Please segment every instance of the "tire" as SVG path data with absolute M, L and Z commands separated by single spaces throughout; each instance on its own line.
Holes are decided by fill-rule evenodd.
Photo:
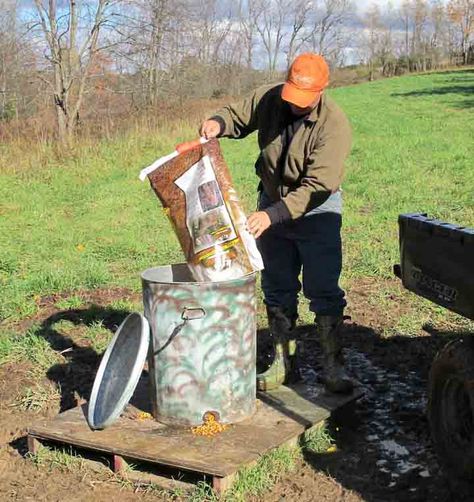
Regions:
M 454 475 L 466 480 L 474 480 L 474 338 L 468 337 L 449 343 L 440 351 L 433 362 L 430 372 L 429 381 L 428 404 L 428 414 L 433 442 L 440 462 L 450 474 Z

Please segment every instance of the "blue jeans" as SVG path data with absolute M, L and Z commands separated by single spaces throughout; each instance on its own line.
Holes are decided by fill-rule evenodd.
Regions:
M 297 313 L 298 295 L 301 288 L 299 276 L 302 269 L 303 293 L 310 302 L 310 310 L 319 315 L 341 315 L 346 304 L 344 291 L 338 286 L 342 265 L 341 226 L 342 218 L 340 212 L 312 212 L 303 217 L 269 227 L 256 242 L 262 255 L 265 268 L 262 272 L 262 287 L 266 304 L 270 306 L 279 306 L 285 308 L 290 314 Z M 263 193 L 259 201 L 259 209 L 264 209 L 270 202 Z

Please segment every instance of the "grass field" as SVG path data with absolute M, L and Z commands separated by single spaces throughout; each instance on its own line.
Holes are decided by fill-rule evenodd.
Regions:
M 0 306 L 0 318 L 19 319 L 34 313 L 39 296 L 61 291 L 115 285 L 139 288 L 138 274 L 147 267 L 181 261 L 182 255 L 173 232 L 148 184 L 139 182 L 137 175 L 141 168 L 172 149 L 173 144 L 196 135 L 191 125 L 172 138 L 162 131 L 147 136 L 132 134 L 120 141 L 105 143 L 60 165 L 53 161 L 36 169 L 14 171 L 14 166 L 4 166 L 0 176 L 0 232 L 2 236 L 0 255 L 0 279 L 3 300 Z M 354 146 L 347 166 L 344 233 L 345 257 L 344 280 L 365 276 L 390 276 L 392 264 L 397 260 L 397 215 L 402 212 L 424 211 L 439 218 L 467 225 L 474 224 L 473 97 L 474 71 L 467 71 L 411 76 L 337 89 L 330 92 L 350 117 L 354 130 Z M 223 140 L 222 145 L 241 197 L 249 211 L 254 207 L 256 179 L 252 168 L 257 152 L 255 137 L 241 141 Z
M 0 364 L 23 361 L 27 366 L 30 385 L 18 398 L 16 406 L 26 410 L 39 410 L 58 393 L 53 386 L 40 384 L 48 368 L 63 361 L 63 357 L 49 345 L 40 326 L 32 324 L 25 333 L 19 322 L 38 313 L 42 297 L 56 293 L 65 293 L 55 302 L 58 310 L 82 307 L 83 291 L 98 288 L 126 287 L 138 293 L 141 287 L 138 274 L 148 267 L 182 261 L 182 254 L 173 231 L 149 185 L 138 180 L 139 171 L 158 157 L 171 151 L 175 143 L 194 138 L 198 124 L 186 124 L 169 131 L 133 132 L 119 141 L 98 143 L 59 163 L 53 155 L 39 156 L 34 146 L 23 154 L 17 165 L 6 164 L 8 145 L 3 145 L 4 159 L 0 158 L 0 286 L 3 292 L 0 307 Z M 463 320 L 411 295 L 393 291 L 390 286 L 392 266 L 398 259 L 398 213 L 423 212 L 450 222 L 474 227 L 474 74 L 471 70 L 395 78 L 329 91 L 346 112 L 354 128 L 354 143 L 344 184 L 344 261 L 343 285 L 349 288 L 359 281 L 373 280 L 377 283 L 371 305 L 382 310 L 387 296 L 411 303 L 413 314 L 402 316 L 386 334 L 415 335 L 423 322 L 465 324 Z M 256 185 L 253 164 L 257 151 L 255 137 L 240 141 L 222 140 L 222 146 L 237 188 L 248 212 L 255 207 Z M 81 334 L 99 354 L 112 334 L 99 320 L 83 328 Z M 141 304 L 119 299 L 110 305 L 117 310 L 141 309 Z M 65 320 L 53 327 L 68 336 L 75 326 Z M 38 158 L 38 166 L 28 169 L 22 167 L 28 158 Z

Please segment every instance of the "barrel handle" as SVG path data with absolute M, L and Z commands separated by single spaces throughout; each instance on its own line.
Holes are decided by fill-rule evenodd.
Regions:
M 200 319 L 204 317 L 206 314 L 206 310 L 201 307 L 185 307 L 182 312 L 182 316 L 181 317 L 184 321 Z
M 206 310 L 201 307 L 184 307 L 181 316 L 183 322 L 175 327 L 172 332 L 165 344 L 154 353 L 155 356 L 164 350 L 174 339 L 181 331 L 188 321 L 198 320 L 206 316 Z

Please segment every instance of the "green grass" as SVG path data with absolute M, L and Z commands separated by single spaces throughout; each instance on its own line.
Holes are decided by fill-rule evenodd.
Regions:
M 0 366 L 7 363 L 24 364 L 24 383 L 22 389 L 10 405 L 15 408 L 25 411 L 40 412 L 47 408 L 59 405 L 61 395 L 60 386 L 46 380 L 45 376 L 51 367 L 64 362 L 63 356 L 54 350 L 42 334 L 42 328 L 34 324 L 23 334 L 11 331 L 0 330 Z
M 62 471 L 73 472 L 82 471 L 85 467 L 84 460 L 81 456 L 76 454 L 71 448 L 67 449 L 49 448 L 45 446 L 41 446 L 38 450 L 36 454 L 28 454 L 29 458 L 33 461 L 33 463 L 39 467 L 46 468 L 50 471 L 54 469 L 58 469 Z
M 39 412 L 53 405 L 56 405 L 60 402 L 61 394 L 59 386 L 52 383 L 44 384 L 42 385 L 37 383 L 30 387 L 26 387 L 16 399 L 13 404 L 13 407 L 25 411 Z
M 58 300 L 59 301 L 55 302 L 55 307 L 61 310 L 77 309 L 84 305 L 84 301 L 82 297 L 74 295 L 72 295 L 72 296 Z
M 302 448 L 310 452 L 318 454 L 327 452 L 330 447 L 334 446 L 334 440 L 331 436 L 325 425 L 319 425 L 319 424 L 306 431 L 302 438 L 301 443 Z
M 86 327 L 84 337 L 88 339 L 91 343 L 92 348 L 98 353 L 100 354 L 104 352 L 112 337 L 113 333 L 108 329 L 104 326 L 102 321 L 94 321 L 91 325 Z
M 221 499 L 215 495 L 207 483 L 199 483 L 195 490 L 188 496 L 187 501 L 200 502 L 208 501 L 213 502 L 242 502 L 259 497 L 268 492 L 282 477 L 295 470 L 298 461 L 303 457 L 302 450 L 308 451 L 315 454 L 326 453 L 329 448 L 334 445 L 334 441 L 325 426 L 317 426 L 308 430 L 303 436 L 299 446 L 291 447 L 284 446 L 272 450 L 263 455 L 254 466 L 240 470 L 237 474 L 234 483 Z
M 237 474 L 234 482 L 230 489 L 221 497 L 217 496 L 213 491 L 210 485 L 204 482 L 198 483 L 195 489 L 190 492 L 184 499 L 188 502 L 243 502 L 261 496 L 274 486 L 282 477 L 295 469 L 297 460 L 301 457 L 301 450 L 296 447 L 281 447 L 270 451 L 262 456 L 254 466 L 240 470 Z
M 234 484 L 224 498 L 225 502 L 245 502 L 250 497 L 260 496 L 266 492 L 284 475 L 294 470 L 297 461 L 301 453 L 299 448 L 290 448 L 282 447 L 273 450 L 263 455 L 255 466 L 239 471 Z
M 13 331 L 0 331 L 0 364 L 11 362 L 28 361 L 31 365 L 31 372 L 33 377 L 42 377 L 47 370 L 52 366 L 63 361 L 62 356 L 52 349 L 50 344 L 41 334 L 42 328 L 34 324 L 24 334 L 20 334 Z
M 406 212 L 426 212 L 441 219 L 465 225 L 474 225 L 474 205 L 472 196 L 474 183 L 474 165 L 472 157 L 474 131 L 472 91 L 474 72 L 470 70 L 399 78 L 334 90 L 333 95 L 350 117 L 354 128 L 354 145 L 348 165 L 348 175 L 345 185 L 345 238 L 346 276 L 375 275 L 390 276 L 392 263 L 398 260 L 396 215 Z
M 113 309 L 118 311 L 122 311 L 131 312 L 143 309 L 143 305 L 141 300 L 137 302 L 135 302 L 125 299 L 118 300 L 114 300 L 108 304 L 108 308 Z

